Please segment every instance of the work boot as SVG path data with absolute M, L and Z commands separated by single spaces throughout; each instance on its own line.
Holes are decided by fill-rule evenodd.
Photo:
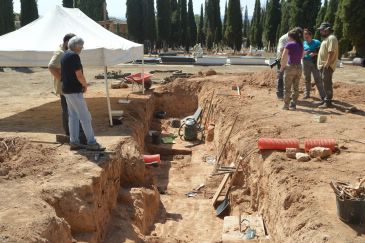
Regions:
M 94 143 L 96 144 L 90 144 L 86 146 L 86 149 L 92 151 L 105 151 L 106 148 L 100 144 L 98 143 Z
M 289 105 L 288 104 L 284 104 L 283 108 L 281 109 L 285 110 L 289 110 Z
M 322 109 L 326 109 L 331 108 L 333 107 L 331 103 L 332 102 L 324 102 L 323 104 L 318 107 L 318 108 Z
M 295 102 L 291 102 L 289 106 L 289 110 L 296 110 L 296 103 Z
M 84 145 L 76 143 L 70 143 L 70 150 L 73 151 L 84 149 L 86 147 Z
M 310 98 L 310 94 L 305 94 L 303 98 L 304 99 L 309 99 Z

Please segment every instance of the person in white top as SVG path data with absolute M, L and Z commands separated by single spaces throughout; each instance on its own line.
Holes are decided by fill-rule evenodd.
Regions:
M 277 49 L 277 58 L 279 61 L 277 67 L 277 93 L 276 91 L 277 97 L 278 99 L 282 100 L 284 96 L 284 72 L 280 71 L 281 67 L 280 66 L 280 60 L 282 56 L 284 49 L 286 45 L 289 41 L 288 33 L 287 33 L 283 35 L 282 35 L 279 40 L 278 42 Z M 295 27 L 294 30 L 296 30 L 302 38 L 303 34 L 303 29 L 300 27 Z

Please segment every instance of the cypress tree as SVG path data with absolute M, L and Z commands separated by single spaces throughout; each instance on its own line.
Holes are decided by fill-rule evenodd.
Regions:
M 182 40 L 182 44 L 187 50 L 188 52 L 189 40 L 188 24 L 187 11 L 187 1 L 185 0 L 180 0 L 180 24 L 181 24 L 180 28 Z
M 345 36 L 343 32 L 344 24 L 344 1 L 342 0 L 340 0 L 338 5 L 338 9 L 336 13 L 336 16 L 334 26 L 334 30 L 335 34 L 339 41 L 339 57 L 340 57 L 344 54 L 351 49 L 350 41 L 347 36 Z
M 165 0 L 157 0 L 157 26 L 158 34 L 157 34 L 159 41 L 161 41 L 163 45 L 164 50 L 166 51 L 168 47 L 167 44 L 168 44 L 170 40 L 171 26 L 171 9 L 170 2 Z
M 143 10 L 142 4 L 142 0 L 127 0 L 126 4 L 127 8 L 126 10 L 126 14 L 128 29 L 128 38 L 139 43 L 143 43 L 144 35 L 143 30 L 143 18 L 140 16 Z
M 72 8 L 74 7 L 74 1 L 72 0 L 64 0 L 62 1 L 63 3 L 63 7 Z
M 335 20 L 335 15 L 337 11 L 338 5 L 338 1 L 340 0 L 330 0 L 328 4 L 328 5 L 325 16 L 324 20 L 328 22 L 332 25 L 334 24 Z
M 262 28 L 261 5 L 260 0 L 256 0 L 255 5 L 254 12 L 251 24 L 250 35 L 250 40 L 252 45 L 258 47 L 258 48 L 262 48 L 263 47 L 262 38 L 262 32 L 263 26 Z
M 304 21 L 303 18 L 304 14 L 308 14 L 309 13 L 305 13 L 304 10 L 303 6 L 304 0 L 292 0 L 287 7 L 289 7 L 289 29 L 291 29 L 295 27 L 296 26 L 303 26 Z
M 226 45 L 227 43 L 227 41 L 225 37 L 225 34 L 227 26 L 228 8 L 227 3 L 228 5 L 227 0 L 225 6 L 225 11 L 223 23 L 223 41 Z
M 197 39 L 198 43 L 199 43 L 204 46 L 205 41 L 204 28 L 204 19 L 203 4 L 201 5 L 200 18 L 198 29 L 198 41 Z
M 104 0 L 91 0 L 93 1 L 87 0 L 76 0 L 75 3 L 75 7 L 79 8 L 80 10 L 95 21 L 99 21 L 103 20 L 104 16 L 103 10 L 104 6 Z M 137 3 L 135 4 L 141 5 L 140 1 L 138 0 L 135 1 L 139 3 Z M 141 13 L 143 12 L 138 12 Z
M 353 45 L 355 46 L 357 53 L 360 57 L 365 57 L 365 33 L 364 29 L 365 17 L 365 1 L 361 0 L 343 0 L 342 6 L 343 10 L 343 35 L 350 40 Z
M 318 13 L 316 20 L 316 27 L 315 38 L 319 39 L 320 37 L 320 33 L 318 29 L 317 29 L 324 20 L 327 10 L 328 4 L 328 0 L 325 0 L 323 5 Z
M 21 14 L 20 16 L 21 26 L 24 26 L 31 22 L 35 20 L 39 17 L 38 12 L 37 4 L 36 0 L 21 0 Z
M 214 26 L 216 27 L 214 33 L 214 42 L 217 44 L 221 43 L 222 39 L 223 39 L 222 32 L 222 24 L 220 8 L 220 1 L 218 0 L 214 0 L 214 13 L 213 11 Z
M 14 18 L 13 5 L 13 1 L 11 0 L 0 0 L 1 5 L 2 7 L 0 10 L 0 35 L 2 35 L 10 32 L 14 30 L 15 30 Z
M 316 29 L 316 18 L 321 8 L 321 0 L 305 0 L 303 1 L 303 5 L 304 13 L 305 13 L 302 17 L 302 25 L 296 25 L 301 27 L 310 29 L 312 31 Z
M 195 17 L 193 9 L 193 4 L 192 0 L 189 0 L 188 7 L 188 11 L 189 33 L 189 44 L 190 46 L 194 46 L 196 44 L 197 38 L 197 26 L 195 21 Z
M 281 6 L 281 14 L 280 31 L 280 36 L 278 36 L 278 39 L 283 35 L 287 33 L 289 30 L 290 9 L 291 7 L 291 0 L 283 0 Z
M 281 11 L 280 0 L 271 0 L 268 6 L 266 11 L 267 13 L 265 21 L 265 37 L 267 42 L 270 43 L 270 47 L 272 47 L 276 46 L 276 42 L 278 38 L 276 35 L 277 35 L 277 31 L 280 24 L 281 18 Z
M 180 17 L 180 7 L 177 1 L 178 0 L 171 0 L 171 7 L 170 5 L 171 11 L 171 35 L 170 39 L 171 41 L 171 45 L 173 48 L 177 46 L 180 46 L 181 44 Z
M 245 11 L 243 25 L 243 36 L 246 40 L 246 47 L 249 47 L 250 43 L 249 34 L 250 28 L 249 30 L 250 26 L 250 22 L 248 16 L 248 9 L 246 4 Z
M 143 31 L 143 39 L 148 42 L 148 44 L 152 49 L 152 43 L 154 43 L 156 39 L 156 29 L 154 4 L 154 0 L 144 0 L 143 3 Z
M 228 4 L 227 15 L 227 22 L 225 34 L 225 38 L 227 42 L 228 45 L 235 51 L 239 51 L 241 50 L 242 42 L 242 26 L 243 28 L 242 19 L 242 15 L 240 3 L 240 0 L 229 0 Z

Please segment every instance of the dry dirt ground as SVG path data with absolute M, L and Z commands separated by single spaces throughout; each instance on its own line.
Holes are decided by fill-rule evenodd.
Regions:
M 123 109 L 127 115 L 123 125 L 109 127 L 103 81 L 92 79 L 102 68 L 85 68 L 90 85 L 86 98 L 92 115 L 97 139 L 107 146 L 108 153 L 99 159 L 95 153 L 71 152 L 66 145 L 53 144 L 55 135 L 62 132 L 59 101 L 53 94 L 50 76 L 46 69 L 32 69 L 33 73 L 7 72 L 0 75 L 0 242 L 69 242 L 73 240 L 95 242 L 217 242 L 221 241 L 222 219 L 216 217 L 209 199 L 222 178 L 209 176 L 214 168 L 203 161 L 204 155 L 218 155 L 234 118 L 238 115 L 238 123 L 223 155 L 223 163 L 230 164 L 237 153 L 246 153 L 255 147 L 259 137 L 297 138 L 302 141 L 307 138 L 335 138 L 343 149 L 326 160 L 301 163 L 286 158 L 283 153 L 274 151 L 264 152 L 255 151 L 244 163 L 245 170 L 241 173 L 232 192 L 232 206 L 231 215 L 258 213 L 262 215 L 272 242 L 365 242 L 365 226 L 353 226 L 345 224 L 336 217 L 335 197 L 328 184 L 333 179 L 353 182 L 363 175 L 365 147 L 364 133 L 365 99 L 365 72 L 363 68 L 347 66 L 336 71 L 334 88 L 336 109 L 320 110 L 314 105 L 315 100 L 300 101 L 297 111 L 281 111 L 282 102 L 275 99 L 275 74 L 264 67 L 226 66 L 214 68 L 219 74 L 207 77 L 197 75 L 189 80 L 179 79 L 172 83 L 156 88 L 154 95 L 150 92 L 146 95 L 130 94 L 130 89 L 111 90 L 112 106 L 114 110 Z M 204 106 L 214 89 L 216 94 L 231 93 L 231 85 L 240 85 L 242 92 L 240 97 L 216 95 L 213 100 L 213 116 L 210 122 L 216 125 L 214 141 L 194 148 L 191 156 L 186 155 L 181 158 L 163 158 L 160 169 L 145 169 L 139 156 L 149 150 L 143 145 L 154 110 L 164 109 L 170 117 L 181 117 L 196 109 L 197 105 Z M 145 71 L 156 70 L 181 69 L 187 72 L 207 71 L 208 67 L 178 66 L 147 66 Z M 194 198 L 187 198 L 185 194 L 203 182 L 206 186 L 203 193 Z M 111 67 L 126 72 L 139 71 L 135 65 Z M 318 114 L 327 115 L 327 123 L 316 123 L 312 117 Z M 124 98 L 128 95 L 133 102 L 130 106 L 116 103 L 118 98 Z M 355 105 L 360 110 L 352 113 L 347 110 Z M 165 73 L 155 75 L 156 80 L 162 79 Z M 163 195 L 156 192 L 164 186 Z

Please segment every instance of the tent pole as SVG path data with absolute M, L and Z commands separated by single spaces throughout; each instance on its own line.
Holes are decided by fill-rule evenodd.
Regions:
M 113 126 L 113 122 L 112 118 L 111 107 L 109 91 L 108 79 L 107 74 L 107 66 L 104 66 L 104 76 L 106 89 L 107 103 L 108 107 L 108 111 L 110 126 Z
M 142 51 L 143 49 L 142 56 L 142 82 L 143 94 L 145 94 L 145 85 L 144 70 L 144 45 L 142 45 Z

